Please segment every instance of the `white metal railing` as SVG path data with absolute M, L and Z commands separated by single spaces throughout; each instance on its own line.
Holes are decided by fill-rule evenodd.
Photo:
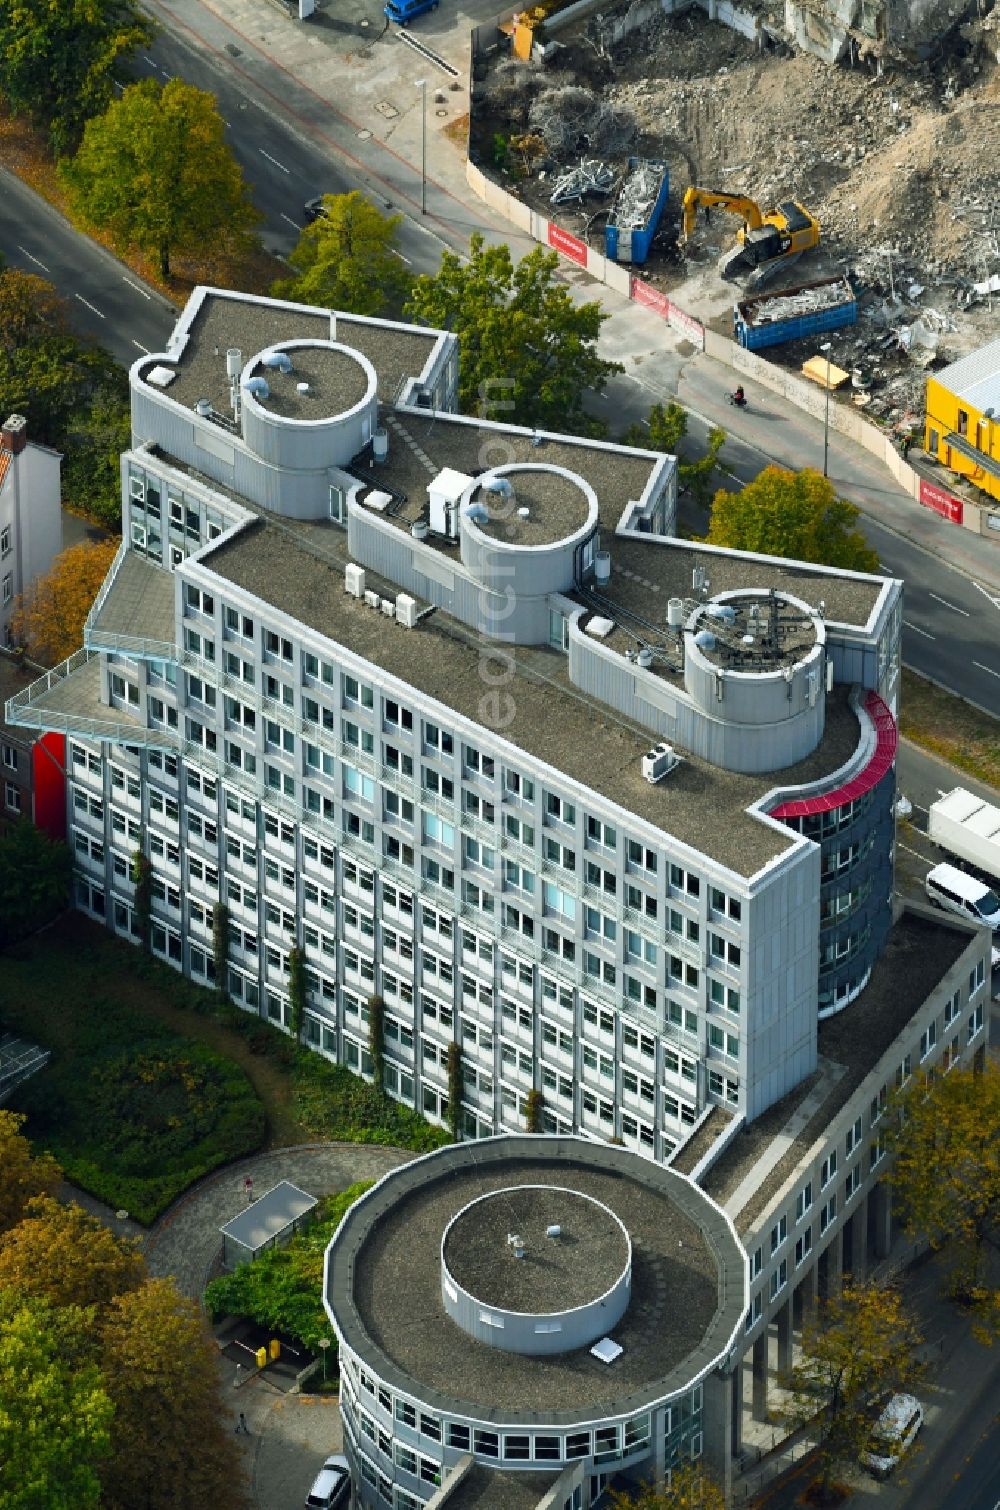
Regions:
M 178 748 L 175 736 L 147 730 L 137 723 L 38 706 L 41 698 L 84 666 L 97 654 L 83 647 L 53 669 L 46 672 L 8 700 L 5 710 L 6 721 L 13 726 L 33 728 L 54 732 L 72 733 L 114 743 L 152 745 L 171 750 Z
M 123 536 L 109 569 L 86 618 L 84 628 L 84 643 L 87 643 L 88 636 L 107 598 L 115 579 L 129 549 L 127 541 Z

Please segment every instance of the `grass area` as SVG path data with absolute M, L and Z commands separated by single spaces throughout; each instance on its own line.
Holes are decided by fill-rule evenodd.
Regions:
M 373 1183 L 362 1181 L 321 1201 L 310 1225 L 281 1248 L 268 1250 L 253 1261 L 209 1283 L 204 1296 L 206 1308 L 216 1319 L 229 1315 L 245 1317 L 270 1330 L 286 1332 L 317 1354 L 321 1338 L 330 1338 L 330 1325 L 322 1303 L 324 1253 L 345 1212 Z
M 980 781 L 1000 788 L 1000 721 L 974 707 L 956 695 L 938 687 L 911 671 L 903 669 L 899 728 L 902 735 Z
M 108 1035 L 108 1054 L 137 1053 L 146 1042 L 196 1045 L 220 1058 L 249 1082 L 264 1111 L 259 1144 L 273 1148 L 316 1140 L 339 1140 L 427 1150 L 449 1142 L 448 1134 L 339 1065 L 332 1064 L 257 1017 L 219 999 L 77 913 L 70 913 L 42 935 L 0 958 L 0 1016 L 10 1026 L 54 1049 L 52 1064 L 26 1085 L 21 1096 L 43 1102 L 52 1089 L 79 1071 L 78 1043 Z M 27 1135 L 43 1141 L 32 1120 Z M 70 1163 L 52 1143 L 72 1179 Z M 138 1205 L 122 1200 L 127 1209 L 140 1216 Z M 235 1150 L 214 1161 L 218 1164 L 238 1155 Z M 81 1177 L 83 1188 L 95 1188 Z
M 112 251 L 149 285 L 156 288 L 175 304 L 183 305 L 194 287 L 200 284 L 237 288 L 248 293 L 267 294 L 274 279 L 287 275 L 288 270 L 284 263 L 259 246 L 252 254 L 237 260 L 221 255 L 194 259 L 176 255 L 171 258 L 175 268 L 170 278 L 162 279 L 155 263 L 136 249 L 117 247 L 108 233 L 85 222 L 72 211 L 44 133 L 22 118 L 10 116 L 0 107 L 0 156 L 6 167 L 45 199 L 79 230 Z

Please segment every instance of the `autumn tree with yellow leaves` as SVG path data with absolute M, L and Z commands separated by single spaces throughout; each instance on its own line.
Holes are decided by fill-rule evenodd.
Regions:
M 86 542 L 69 548 L 56 557 L 48 573 L 36 579 L 18 599 L 11 622 L 14 639 L 33 659 L 46 666 L 54 666 L 82 647 L 84 622 L 117 551 L 118 541 Z
M 726 1510 L 726 1500 L 722 1488 L 700 1462 L 682 1462 L 671 1471 L 669 1484 L 664 1483 L 658 1486 L 651 1483 L 644 1483 L 635 1496 L 621 1490 L 612 1490 L 609 1502 L 610 1510 Z

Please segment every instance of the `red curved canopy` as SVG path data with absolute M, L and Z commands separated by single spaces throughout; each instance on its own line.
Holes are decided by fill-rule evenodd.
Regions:
M 814 796 L 786 802 L 769 811 L 771 816 L 781 819 L 816 815 L 838 808 L 872 790 L 892 766 L 896 754 L 898 739 L 896 723 L 888 707 L 877 693 L 870 691 L 865 696 L 864 707 L 874 723 L 876 734 L 875 748 L 863 769 L 848 781 L 834 789 Z

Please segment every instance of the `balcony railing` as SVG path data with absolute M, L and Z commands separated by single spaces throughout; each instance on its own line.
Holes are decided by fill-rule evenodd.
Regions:
M 98 654 L 82 648 L 9 699 L 5 711 L 6 722 L 13 726 L 78 735 L 103 742 L 136 745 L 173 751 L 178 749 L 178 738 L 167 731 L 146 729 L 132 716 L 114 716 L 121 711 L 100 703 L 100 671 Z M 104 709 L 100 714 L 89 710 Z M 75 677 L 76 686 L 69 685 Z

